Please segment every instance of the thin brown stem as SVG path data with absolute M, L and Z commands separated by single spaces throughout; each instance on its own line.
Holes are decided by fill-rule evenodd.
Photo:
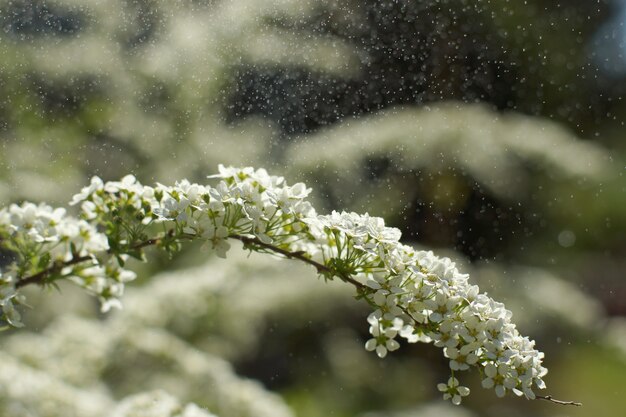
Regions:
M 61 270 L 62 268 L 84 262 L 88 260 L 93 259 L 89 256 L 82 256 L 60 263 L 58 263 L 29 277 L 21 279 L 15 283 L 15 287 L 20 288 L 32 284 L 43 284 L 46 278 L 55 273 Z
M 15 288 L 20 288 L 32 284 L 43 284 L 48 277 L 66 267 L 74 265 L 91 260 L 92 256 L 88 255 L 84 256 L 73 258 L 71 260 L 55 264 L 51 267 L 41 271 L 29 277 L 23 278 L 16 282 Z M 135 245 L 130 249 L 134 250 L 139 249 L 159 243 L 162 238 L 156 238 L 150 239 Z M 111 254 L 111 250 L 106 252 Z
M 234 239 L 239 240 L 245 244 L 260 247 L 282 255 L 287 258 L 300 260 L 315 267 L 318 273 L 323 273 L 332 274 L 338 276 L 342 281 L 350 283 L 359 289 L 365 288 L 365 286 L 351 277 L 334 270 L 325 265 L 315 261 L 305 256 L 300 252 L 290 252 L 271 244 L 265 243 L 256 238 L 233 234 L 235 235 L 228 236 Z
M 565 401 L 554 399 L 552 396 L 548 395 L 546 396 L 536 396 L 537 399 L 545 400 L 556 404 L 563 405 L 582 406 L 582 403 L 578 402 L 570 401 Z

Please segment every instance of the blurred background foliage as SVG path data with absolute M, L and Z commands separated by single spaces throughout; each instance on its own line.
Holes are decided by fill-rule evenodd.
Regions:
M 434 385 L 447 378 L 447 364 L 432 346 L 412 346 L 382 361 L 364 351 L 366 307 L 351 299 L 350 289 L 317 281 L 313 271 L 284 262 L 233 253 L 232 259 L 218 262 L 192 246 L 175 258 L 138 266 L 141 279 L 126 297 L 126 310 L 102 318 L 94 303 L 65 286 L 61 295 L 34 290 L 28 329 L 1 335 L 0 414 L 20 416 L 106 416 L 123 397 L 160 388 L 186 403 L 192 401 L 223 417 L 258 416 L 556 416 L 619 415 L 626 388 L 626 191 L 624 126 L 626 103 L 625 7 L 622 2 L 558 0 L 384 0 L 185 0 L 0 0 L 0 198 L 3 205 L 28 199 L 64 205 L 92 174 L 111 180 L 133 172 L 142 182 L 205 181 L 219 163 L 260 166 L 312 186 L 318 211 L 352 210 L 381 216 L 403 231 L 404 240 L 453 258 L 487 291 L 512 309 L 520 328 L 546 350 L 550 394 L 585 403 L 577 409 L 515 399 L 500 400 L 481 388 L 476 374 L 464 376 L 473 393 L 461 409 L 443 404 Z

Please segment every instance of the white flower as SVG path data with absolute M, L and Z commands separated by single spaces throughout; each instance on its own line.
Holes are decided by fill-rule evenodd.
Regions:
M 230 244 L 225 240 L 229 235 L 229 231 L 227 227 L 223 226 L 217 226 L 219 227 L 208 228 L 203 235 L 207 240 L 207 243 L 211 242 L 212 249 L 215 250 L 217 255 L 222 258 L 226 258 L 226 253 L 230 248 Z
M 460 405 L 463 397 L 468 396 L 470 392 L 469 388 L 459 385 L 459 381 L 455 377 L 451 377 L 446 384 L 441 383 L 437 385 L 438 390 L 444 393 L 442 398 L 447 401 L 449 398 L 454 405 Z
M 268 191 L 268 194 L 272 203 L 285 212 L 292 212 L 305 197 L 310 193 L 311 189 L 307 188 L 303 183 L 298 183 L 291 187 L 286 186 L 281 188 Z
M 201 199 L 203 195 L 207 194 L 207 188 L 199 184 L 191 183 L 187 179 L 176 182 L 174 188 L 178 189 L 181 193 L 185 195 L 187 200 L 191 203 L 189 204 L 196 205 L 202 201 Z
M 432 311 L 429 315 L 429 320 L 436 323 L 442 322 L 447 315 L 451 312 L 451 310 L 459 304 L 460 300 L 458 297 L 450 296 L 442 292 L 436 294 L 435 299 L 429 299 L 424 301 L 425 306 Z
M 186 221 L 188 216 L 186 210 L 190 204 L 189 200 L 185 197 L 177 199 L 171 196 L 166 196 L 161 202 L 161 206 L 157 207 L 153 210 L 156 215 L 162 220 L 175 220 L 179 222 L 183 222 Z
M 397 243 L 401 237 L 401 233 L 399 229 L 395 228 L 386 227 L 383 218 L 365 216 L 364 221 L 365 227 L 370 237 L 378 241 L 385 243 Z
M 449 366 L 454 371 L 465 370 L 469 369 L 470 365 L 474 365 L 478 360 L 478 356 L 473 352 L 478 346 L 478 344 L 469 344 L 463 346 L 459 349 L 455 347 L 446 347 L 444 350 L 444 355 L 451 359 Z
M 367 351 L 376 351 L 376 353 L 380 358 L 384 358 L 387 354 L 388 351 L 395 351 L 400 347 L 399 343 L 394 339 L 403 325 L 401 318 L 395 318 L 391 320 L 383 320 L 380 310 L 378 310 L 368 316 L 368 321 L 370 324 L 370 333 L 373 337 L 366 342 L 365 346 Z
M 114 193 L 122 191 L 133 190 L 135 185 L 140 186 L 135 189 L 140 189 L 141 185 L 137 183 L 136 177 L 131 174 L 127 174 L 129 175 L 124 176 L 121 181 L 111 181 L 107 182 L 104 186 L 104 190 L 109 193 Z
M 81 202 L 86 200 L 93 194 L 97 191 L 104 188 L 103 182 L 98 176 L 92 177 L 90 185 L 81 189 L 81 192 L 74 195 L 71 200 L 70 205 L 75 205 Z

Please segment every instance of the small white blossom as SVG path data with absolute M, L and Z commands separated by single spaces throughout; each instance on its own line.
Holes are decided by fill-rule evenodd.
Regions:
M 226 258 L 226 253 L 230 248 L 230 244 L 225 240 L 229 235 L 229 231 L 227 227 L 223 226 L 220 226 L 207 229 L 203 235 L 203 237 L 207 239 L 207 243 L 210 243 L 213 250 L 215 250 L 217 255 L 222 258 Z
M 459 381 L 455 377 L 451 377 L 446 384 L 441 383 L 437 385 L 439 391 L 443 392 L 443 400 L 450 400 L 455 405 L 460 405 L 463 397 L 468 396 L 470 392 L 469 388 L 459 385 Z

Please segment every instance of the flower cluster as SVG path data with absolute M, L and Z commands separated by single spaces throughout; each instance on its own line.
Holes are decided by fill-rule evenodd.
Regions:
M 194 403 L 189 403 L 183 407 L 177 399 L 163 391 L 153 391 L 134 395 L 124 399 L 111 414 L 111 417 L 143 417 L 147 416 L 160 417 L 215 417 L 215 415 L 202 409 Z
M 128 319 L 126 314 L 114 315 L 107 320 L 101 320 L 96 317 L 86 318 L 70 314 L 53 317 L 42 332 L 20 331 L 6 338 L 0 349 L 0 398 L 0 416 L 33 416 L 44 417 L 73 416 L 82 417 L 159 416 L 158 398 L 154 399 L 155 410 L 145 403 L 141 406 L 128 397 L 119 403 L 120 394 L 137 393 L 135 364 L 140 357 L 146 377 L 159 383 L 147 383 L 144 389 L 166 389 L 183 398 L 193 398 L 218 416 L 233 417 L 293 417 L 293 413 L 279 396 L 267 390 L 258 382 L 238 375 L 229 363 L 220 357 L 198 349 L 183 339 L 160 327 Z M 108 380 L 106 375 L 113 370 L 116 376 L 115 380 Z M 22 413 L 14 413 L 15 409 L 29 411 Z M 135 295 L 143 290 L 135 288 Z M 136 407 L 126 408 L 135 403 Z
M 480 294 L 478 287 L 469 284 L 467 275 L 460 273 L 448 258 L 439 258 L 429 251 L 419 251 L 398 242 L 401 233 L 396 229 L 385 227 L 381 219 L 350 213 L 334 213 L 329 216 L 320 216 L 306 220 L 310 231 L 321 249 L 324 265 L 333 265 L 333 271 L 339 275 L 350 276 L 362 285 L 360 293 L 375 308 L 368 318 L 372 337 L 365 345 L 366 349 L 374 351 L 381 357 L 399 348 L 398 337 L 406 339 L 408 343 L 431 342 L 443 349 L 453 375 L 443 396 L 457 402 L 470 391 L 465 387 L 459 386 L 453 372 L 477 367 L 483 377 L 482 385 L 486 388 L 495 388 L 496 394 L 501 397 L 508 391 L 531 398 L 536 398 L 532 388 L 545 388 L 542 378 L 548 372 L 542 365 L 543 353 L 534 349 L 534 342 L 520 335 L 511 319 L 511 312 L 485 294 Z
M 441 347 L 449 362 L 452 375 L 447 385 L 439 384 L 444 396 L 457 405 L 470 390 L 459 385 L 454 373 L 475 368 L 482 374 L 484 388 L 494 388 L 497 395 L 502 396 L 509 392 L 535 399 L 534 388 L 544 389 L 543 376 L 548 372 L 542 365 L 543 353 L 534 349 L 534 342 L 520 335 L 511 321 L 511 312 L 469 283 L 468 276 L 459 272 L 451 261 L 400 243 L 401 231 L 386 227 L 382 219 L 366 215 L 334 212 L 330 215 L 319 215 L 305 199 L 310 191 L 304 184 L 287 185 L 283 178 L 269 175 L 265 170 L 227 168 L 220 165 L 216 186 L 193 184 L 185 180 L 170 186 L 158 184 L 154 187 L 143 186 L 132 176 L 126 176 L 121 181 L 104 183 L 96 177 L 71 202 L 81 206 L 81 220 L 66 216 L 64 210 L 27 204 L 0 211 L 0 224 L 9 249 L 18 254 L 18 260 L 9 269 L 8 278 L 3 278 L 3 300 L 16 299 L 15 286 L 39 276 L 52 280 L 67 277 L 98 295 L 106 308 L 117 305 L 125 283 L 135 276 L 122 267 L 129 256 L 144 260 L 143 248 L 152 245 L 171 253 L 187 240 L 201 240 L 220 257 L 225 257 L 230 247 L 228 239 L 240 239 L 248 249 L 298 259 L 314 266 L 325 279 L 338 279 L 356 286 L 359 297 L 367 301 L 374 310 L 368 318 L 372 338 L 364 346 L 382 358 L 400 347 L 398 337 L 410 343 L 425 342 Z M 12 303 L 2 300 L 3 314 L 9 318 Z
M 64 208 L 53 208 L 44 204 L 37 205 L 27 202 L 20 205 L 13 205 L 0 211 L 0 241 L 3 249 L 8 251 L 15 260 L 3 273 L 0 284 L 2 319 L 14 326 L 20 326 L 20 317 L 13 305 L 23 303 L 23 298 L 15 291 L 23 277 L 41 275 L 42 282 L 51 283 L 58 278 L 69 278 L 92 293 L 101 296 L 104 312 L 117 303 L 117 297 L 122 294 L 123 287 L 122 283 L 134 278 L 134 273 L 122 269 L 106 255 L 109 245 L 107 236 L 97 230 L 95 225 L 85 220 L 68 216 Z

